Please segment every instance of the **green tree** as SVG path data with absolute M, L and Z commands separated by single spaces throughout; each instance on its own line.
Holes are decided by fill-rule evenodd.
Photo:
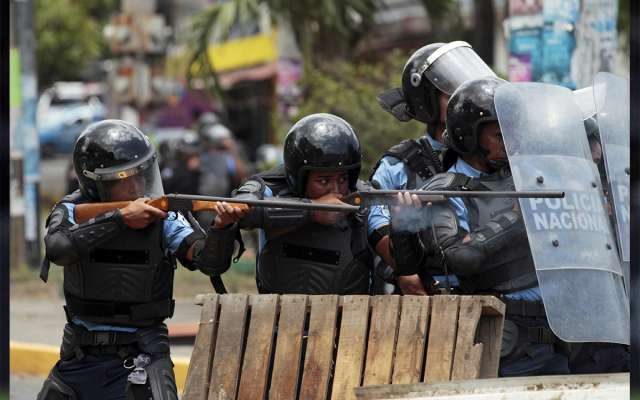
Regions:
M 83 69 L 106 54 L 107 48 L 102 35 L 102 29 L 109 16 L 117 7 L 117 0 L 93 0 L 89 1 L 71 0 L 36 0 L 34 14 L 36 34 L 36 50 L 39 86 L 42 90 L 57 80 L 76 80 L 80 79 Z
M 359 63 L 355 64 L 347 61 L 334 62 L 330 68 L 312 70 L 310 74 L 304 78 L 304 84 L 308 94 L 300 108 L 295 120 L 312 113 L 327 112 L 340 116 L 352 124 L 360 139 L 363 151 L 363 161 L 361 177 L 367 180 L 374 165 L 386 149 L 406 138 L 416 138 L 424 134 L 424 125 L 415 121 L 404 123 L 398 121 L 390 114 L 383 111 L 377 101 L 378 94 L 388 88 L 400 86 L 401 72 L 408 55 L 400 51 L 394 51 L 383 61 L 371 64 Z M 288 120 L 276 128 L 281 141 L 291 124 Z
M 192 73 L 205 79 L 224 102 L 224 94 L 219 86 L 216 73 L 212 67 L 207 51 L 212 34 L 215 30 L 220 41 L 226 39 L 234 24 L 241 24 L 259 17 L 261 5 L 268 7 L 273 21 L 287 21 L 292 28 L 302 52 L 305 75 L 309 75 L 312 68 L 319 66 L 320 62 L 327 64 L 339 59 L 351 59 L 352 50 L 358 41 L 372 25 L 375 12 L 385 10 L 386 4 L 381 0 L 297 0 L 293 2 L 286 0 L 229 0 L 217 2 L 194 18 L 188 43 L 192 56 L 189 64 L 187 81 L 191 83 Z M 435 21 L 446 16 L 451 10 L 455 0 L 420 0 L 423 6 Z

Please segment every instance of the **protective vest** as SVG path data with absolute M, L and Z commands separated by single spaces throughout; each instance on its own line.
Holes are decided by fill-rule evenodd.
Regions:
M 266 242 L 258 258 L 257 276 L 258 288 L 261 293 L 297 294 L 369 294 L 372 255 L 368 247 L 366 236 L 366 215 L 351 214 L 348 218 L 333 226 L 327 226 L 309 222 L 298 229 L 280 235 L 265 228 Z M 270 188 L 276 197 L 292 197 L 289 192 L 284 174 L 272 171 L 268 174 L 259 175 L 254 179 L 259 179 Z
M 138 230 L 124 228 L 117 237 L 97 247 L 84 259 L 77 264 L 64 266 L 64 292 L 66 303 L 65 309 L 69 317 L 77 316 L 84 320 L 97 323 L 132 326 L 148 326 L 159 322 L 173 315 L 174 301 L 172 297 L 174 272 L 176 265 L 175 257 L 164 254 L 162 249 L 163 231 L 163 222 L 158 222 Z M 67 196 L 62 202 L 82 203 L 87 201 L 77 196 Z
M 512 244 L 497 254 L 489 255 L 483 272 L 478 275 L 461 279 L 461 287 L 465 292 L 494 291 L 501 293 L 508 293 L 536 286 L 537 282 L 535 267 L 526 234 L 513 238 Z M 452 173 L 446 173 L 444 179 L 439 180 L 441 185 L 430 185 L 429 190 L 461 190 L 484 191 L 515 191 L 515 186 L 509 169 L 506 168 L 496 173 L 478 178 L 472 178 L 462 174 Z M 484 225 L 497 215 L 513 209 L 518 200 L 514 198 L 491 198 L 468 197 L 462 198 L 469 213 L 469 226 L 472 232 Z
M 444 171 L 443 162 L 448 165 L 453 163 L 448 156 L 454 154 L 450 152 L 442 153 L 434 149 L 426 138 L 422 137 L 418 139 L 407 139 L 388 149 L 374 167 L 371 176 L 368 180 L 372 179 L 381 162 L 382 158 L 389 156 L 393 158 L 390 160 L 391 166 L 403 161 L 407 172 L 407 185 L 406 189 L 415 189 L 424 186 L 428 179 L 436 174 Z

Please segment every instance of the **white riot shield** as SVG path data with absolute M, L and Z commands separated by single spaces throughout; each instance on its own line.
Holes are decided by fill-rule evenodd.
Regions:
M 592 161 L 582 120 L 582 112 L 573 100 L 571 91 L 561 86 L 537 83 L 513 83 L 500 86 L 495 92 L 495 104 L 515 184 L 517 190 L 553 190 L 566 192 L 564 199 L 519 199 L 523 215 L 549 325 L 557 336 L 568 342 L 598 342 L 629 343 L 629 310 L 620 263 L 607 215 L 604 207 L 602 190 L 596 166 Z
M 628 80 L 610 73 L 602 72 L 596 75 L 594 82 L 594 96 L 597 114 L 597 120 L 599 129 L 612 208 L 616 228 L 618 248 L 623 265 L 626 283 L 629 284 L 630 241 L 630 89 Z
M 594 102 L 593 85 L 588 87 L 573 91 L 574 100 L 579 107 L 582 112 L 583 118 L 584 119 L 590 118 L 596 114 L 596 110 Z

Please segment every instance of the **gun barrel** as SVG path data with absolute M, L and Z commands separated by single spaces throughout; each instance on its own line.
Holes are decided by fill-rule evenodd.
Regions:
M 564 198 L 565 194 L 563 191 L 437 191 L 409 190 L 405 191 L 399 190 L 373 190 L 375 191 L 364 192 L 360 192 L 361 195 L 369 195 L 373 196 L 382 195 L 396 195 L 400 192 L 408 192 L 412 194 L 428 196 L 461 197 L 477 197 L 500 198 Z
M 171 209 L 176 209 L 191 210 L 191 201 L 222 202 L 240 204 L 246 204 L 253 207 L 258 207 L 281 208 L 311 210 L 322 211 L 355 212 L 361 209 L 357 206 L 349 205 L 340 205 L 317 203 L 310 203 L 298 201 L 276 200 L 241 199 L 237 198 L 232 198 L 209 196 L 194 195 L 174 194 L 170 194 L 166 196 L 169 202 Z

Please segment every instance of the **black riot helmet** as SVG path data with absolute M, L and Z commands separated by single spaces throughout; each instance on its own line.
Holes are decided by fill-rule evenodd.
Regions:
M 406 102 L 407 113 L 417 120 L 425 123 L 432 124 L 437 123 L 440 117 L 439 96 L 440 92 L 429 79 L 423 79 L 420 69 L 426 62 L 429 56 L 431 55 L 438 49 L 445 45 L 444 43 L 434 43 L 425 46 L 413 53 L 405 65 L 402 75 L 402 89 Z
M 285 139 L 284 148 L 284 167 L 289 188 L 295 195 L 304 196 L 308 174 L 309 170 L 344 170 L 348 172 L 350 189 L 354 192 L 360 171 L 362 154 L 359 140 L 353 128 L 343 119 L 334 115 L 325 113 L 320 113 L 307 116 L 298 121 L 289 131 Z
M 78 177 L 80 189 L 84 195 L 96 200 L 106 201 L 131 200 L 141 197 L 157 197 L 163 195 L 163 191 L 156 153 L 153 146 L 145 135 L 133 125 L 121 120 L 104 120 L 90 125 L 81 133 L 76 142 L 73 154 L 73 163 L 75 171 Z
M 495 89 L 499 86 L 508 82 L 496 77 L 487 77 L 480 79 L 469 81 L 461 85 L 452 95 L 447 105 L 446 129 L 444 136 L 445 144 L 460 154 L 470 154 L 482 152 L 478 145 L 479 127 L 484 123 L 498 121 L 494 100 Z
M 440 93 L 450 95 L 463 83 L 469 80 L 496 75 L 491 69 L 475 52 L 468 43 L 461 41 L 446 43 L 435 43 L 424 46 L 415 52 L 409 59 L 405 65 L 402 76 L 402 89 L 390 89 L 381 94 L 378 99 L 383 108 L 402 121 L 413 119 L 432 125 L 439 122 L 440 114 L 439 97 Z

